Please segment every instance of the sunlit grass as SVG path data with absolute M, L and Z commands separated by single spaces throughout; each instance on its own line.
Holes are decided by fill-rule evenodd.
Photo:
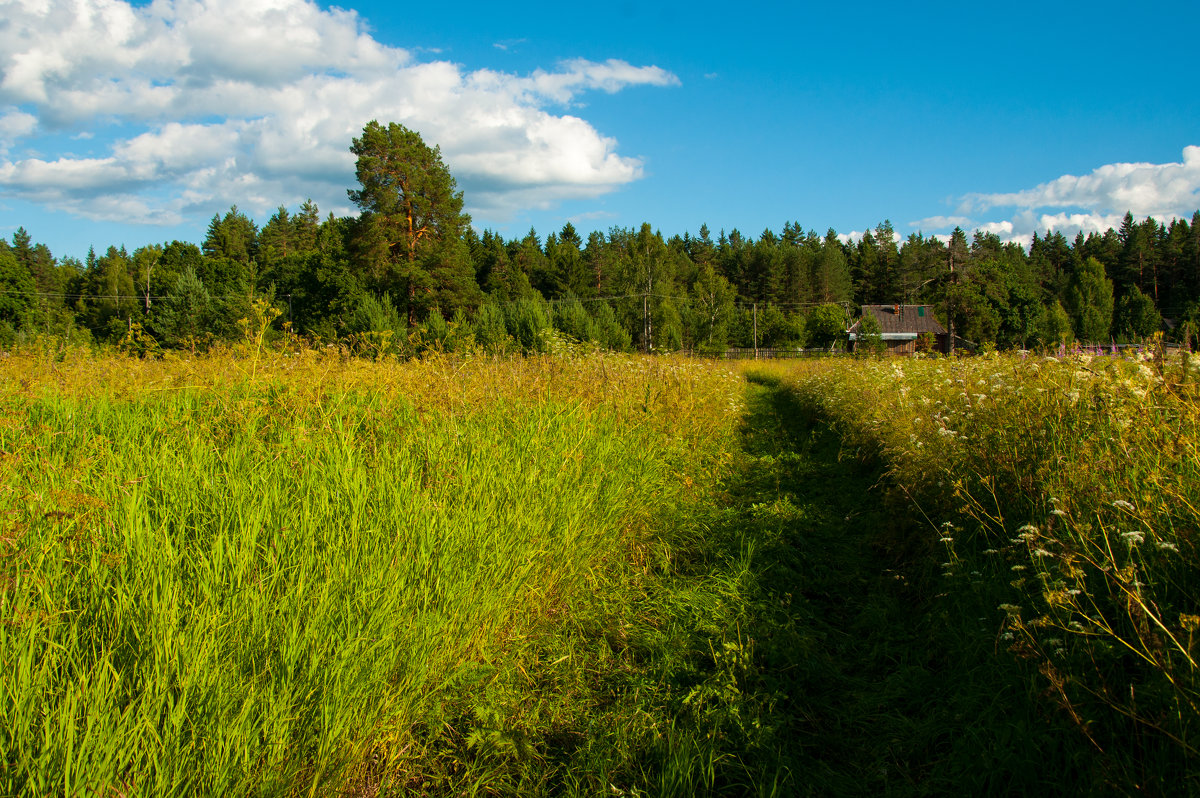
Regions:
M 855 793 L 869 786 L 933 791 L 973 773 L 983 755 L 998 768 L 1026 766 L 1025 747 L 1004 744 L 1007 686 L 1053 712 L 1078 726 L 1080 747 L 1057 749 L 1057 761 L 1096 785 L 1128 787 L 1194 777 L 1195 637 L 1200 621 L 1194 578 L 1198 522 L 1196 365 L 1189 359 L 1023 356 L 748 364 L 750 408 L 742 375 L 719 363 L 574 353 L 511 360 L 465 354 L 367 362 L 339 349 L 276 351 L 253 341 L 225 353 L 145 359 L 62 350 L 15 352 L 0 362 L 0 598 L 2 794 L 499 794 L 507 795 Z M 976 786 L 1055 784 L 1036 775 L 974 774 Z M 993 726 L 964 728 L 956 707 L 983 708 Z M 950 706 L 924 687 L 961 674 Z M 886 763 L 902 749 L 896 770 L 856 774 L 853 763 Z M 1049 739 L 1027 707 L 1018 728 Z M 912 513 L 926 530 L 912 542 Z
M 520 755 L 519 720 L 493 717 L 483 701 L 465 729 L 454 701 L 485 688 L 494 674 L 537 655 L 537 630 L 563 623 L 577 597 L 634 590 L 638 579 L 671 553 L 653 531 L 663 516 L 694 501 L 725 465 L 740 399 L 739 379 L 723 368 L 680 361 L 603 356 L 497 360 L 469 357 L 369 363 L 339 353 L 256 351 L 151 360 L 80 353 L 15 353 L 0 363 L 0 641 L 5 695 L 0 714 L 0 794 L 325 794 L 357 784 L 420 782 L 430 744 L 450 722 L 484 762 L 490 745 Z

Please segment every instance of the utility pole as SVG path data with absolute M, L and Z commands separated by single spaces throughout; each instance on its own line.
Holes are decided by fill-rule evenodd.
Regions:
M 649 310 L 649 297 L 653 290 L 653 272 L 648 250 L 648 242 L 644 247 L 643 255 L 647 274 L 647 289 L 644 299 L 644 320 L 646 340 L 646 350 L 647 354 L 652 353 L 653 347 L 653 333 L 652 320 Z
M 147 315 L 149 315 L 151 307 L 150 291 L 151 287 L 150 280 L 153 266 L 148 264 L 146 272 L 145 310 Z
M 947 305 L 948 355 L 954 355 L 954 335 L 953 312 L 952 300 L 955 281 L 953 244 L 948 248 L 949 270 L 949 285 L 947 293 Z
M 648 355 L 651 351 L 650 328 L 650 322 L 648 306 L 649 294 L 643 294 L 643 301 L 644 323 L 645 350 Z
M 758 360 L 758 350 L 757 327 L 757 303 L 753 303 L 753 333 L 754 355 L 754 359 Z

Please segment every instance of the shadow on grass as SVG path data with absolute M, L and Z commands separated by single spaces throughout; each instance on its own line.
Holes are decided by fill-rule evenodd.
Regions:
M 879 466 L 843 451 L 837 438 L 803 408 L 786 386 L 761 378 L 750 383 L 739 462 L 714 502 L 681 510 L 665 532 L 668 554 L 628 591 L 599 591 L 572 607 L 543 637 L 531 637 L 527 653 L 462 689 L 429 728 L 442 729 L 422 751 L 417 776 L 374 794 L 699 796 L 703 795 L 802 796 L 1100 794 L 1108 791 L 1081 736 L 1037 698 L 1034 678 L 1009 656 L 998 656 L 996 619 L 977 609 L 968 612 L 942 584 L 934 529 L 916 524 L 904 503 L 889 499 Z
M 1026 675 L 1006 657 L 997 657 L 994 619 L 961 617 L 951 596 L 942 593 L 935 530 L 916 525 L 904 506 L 887 499 L 877 464 L 859 462 L 780 385 L 763 379 L 752 385 L 743 441 L 745 464 L 728 483 L 723 509 L 714 517 L 693 561 L 679 570 L 675 621 L 705 642 L 711 654 L 674 673 L 678 734 L 664 745 L 656 794 L 859 795 L 980 795 L 1093 793 L 1102 788 L 1082 736 L 1055 717 L 1042 717 Z

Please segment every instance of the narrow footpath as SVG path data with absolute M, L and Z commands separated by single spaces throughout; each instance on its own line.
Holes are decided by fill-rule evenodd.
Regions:
M 781 385 L 762 377 L 751 383 L 744 439 L 746 465 L 728 486 L 729 506 L 711 539 L 724 542 L 747 568 L 742 591 L 748 602 L 737 634 L 754 653 L 736 677 L 742 706 L 759 708 L 753 724 L 769 733 L 745 735 L 746 749 L 726 759 L 709 786 L 714 794 L 811 795 L 1000 795 L 1068 792 L 1073 766 L 1063 748 L 1063 727 L 1039 715 L 1030 702 L 1028 687 L 997 671 L 993 641 L 984 633 L 977 642 L 947 639 L 946 613 L 954 610 L 940 590 L 934 530 L 917 525 L 901 502 L 888 503 L 878 463 L 860 462 Z

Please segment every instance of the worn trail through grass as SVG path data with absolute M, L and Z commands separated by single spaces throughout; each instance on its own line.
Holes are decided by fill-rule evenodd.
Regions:
M 761 697 L 774 696 L 770 723 L 776 724 L 774 764 L 779 794 L 850 795 L 1008 794 L 1052 786 L 1058 794 L 1094 781 L 1080 777 L 1088 762 L 1075 760 L 1072 732 L 1039 715 L 1029 699 L 1028 685 L 995 667 L 995 627 L 980 619 L 975 639 L 962 639 L 963 619 L 950 619 L 954 604 L 941 592 L 933 531 L 916 523 L 902 503 L 889 501 L 877 465 L 861 461 L 801 405 L 788 387 L 762 375 L 752 376 L 744 439 L 746 466 L 730 485 L 727 526 L 739 528 L 742 541 L 755 540 L 755 589 L 747 593 L 749 610 L 741 633 L 754 641 L 756 668 L 744 686 Z

